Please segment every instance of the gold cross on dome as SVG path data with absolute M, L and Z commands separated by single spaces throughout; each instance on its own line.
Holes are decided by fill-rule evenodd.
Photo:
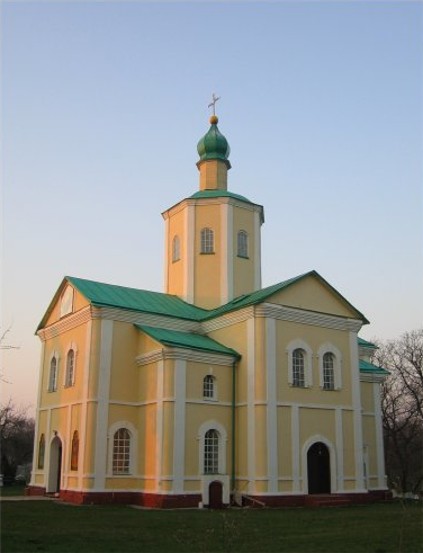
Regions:
M 212 96 L 212 100 L 208 107 L 212 107 L 213 109 L 213 115 L 215 115 L 215 106 L 216 102 L 221 98 L 219 97 L 217 97 L 213 92 Z

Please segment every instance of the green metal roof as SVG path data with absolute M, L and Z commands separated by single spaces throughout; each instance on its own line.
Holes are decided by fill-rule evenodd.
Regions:
M 360 372 L 368 374 L 373 374 L 382 375 L 386 376 L 390 374 L 387 370 L 381 367 L 379 367 L 369 362 L 360 359 L 359 362 L 359 368 Z
M 309 276 L 313 276 L 317 278 L 326 286 L 331 290 L 350 308 L 355 311 L 357 315 L 364 323 L 368 323 L 367 319 L 324 279 L 315 271 L 313 270 L 298 276 L 248 294 L 237 297 L 230 302 L 220 307 L 208 312 L 204 318 L 206 320 L 216 317 L 235 310 L 262 302 L 272 295 Z
M 227 197 L 240 200 L 250 204 L 254 204 L 250 200 L 245 197 L 241 195 L 230 192 L 231 191 L 216 189 L 210 190 L 202 190 L 195 193 L 188 198 L 193 199 L 208 198 L 223 197 Z
M 208 311 L 185 302 L 177 296 L 168 294 L 102 283 L 94 281 L 72 277 L 64 277 L 73 285 L 92 303 L 99 306 L 108 306 L 163 315 L 185 319 L 194 320 L 200 320 Z
M 214 340 L 208 337 L 193 333 L 189 333 L 141 325 L 136 324 L 135 327 L 144 332 L 157 341 L 167 346 L 193 349 L 215 353 L 230 355 L 233 357 L 240 358 L 240 354 L 234 350 L 225 346 Z
M 43 328 L 54 306 L 67 282 L 71 283 L 89 302 L 96 306 L 106 306 L 159 315 L 199 322 L 209 320 L 236 310 L 263 302 L 272 295 L 309 276 L 313 276 L 318 279 L 338 296 L 364 323 L 368 323 L 367 319 L 315 271 L 311 271 L 251 293 L 239 296 L 223 306 L 210 310 L 201 308 L 186 302 L 174 295 L 108 284 L 69 276 L 64 278 L 51 303 L 38 327 L 37 331 Z
M 379 347 L 374 344 L 359 337 L 358 338 L 358 345 L 361 347 L 372 349 L 379 349 L 377 348 Z

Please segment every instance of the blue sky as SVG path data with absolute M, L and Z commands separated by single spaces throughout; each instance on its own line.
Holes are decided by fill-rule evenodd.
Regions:
M 222 97 L 217 104 L 219 127 L 231 145 L 230 189 L 264 205 L 266 221 L 262 233 L 262 285 L 272 284 L 314 268 L 372 321 L 360 334 L 365 338 L 393 338 L 422 324 L 423 234 L 422 230 L 423 62 L 423 4 L 417 2 L 5 2 L 2 6 L 2 204 L 3 208 L 2 281 L 2 329 L 12 326 L 7 340 L 21 348 L 5 353 L 1 369 L 10 384 L 4 385 L 3 397 L 11 396 L 25 405 L 35 405 L 40 346 L 34 331 L 64 274 L 159 291 L 163 281 L 163 211 L 198 188 L 196 141 L 208 130 L 208 104 L 213 91 Z

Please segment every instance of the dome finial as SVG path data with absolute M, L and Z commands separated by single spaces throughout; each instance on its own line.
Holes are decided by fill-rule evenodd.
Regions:
M 221 98 L 219 97 L 217 97 L 213 92 L 212 95 L 212 99 L 211 103 L 208 104 L 208 107 L 212 107 L 213 111 L 213 113 L 210 118 L 209 120 L 211 124 L 217 124 L 218 122 L 218 118 L 215 113 L 215 106 L 216 102 Z

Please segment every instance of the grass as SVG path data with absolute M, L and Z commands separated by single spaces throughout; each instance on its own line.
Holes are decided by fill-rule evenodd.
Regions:
M 25 485 L 19 485 L 15 484 L 17 485 L 5 486 L 0 488 L 0 497 L 21 496 L 25 495 Z
M 221 511 L 199 510 L 179 510 L 165 511 L 145 510 L 127 506 L 77 506 L 51 501 L 4 501 L 2 505 L 2 553 L 42 552 L 115 553 L 137 552 L 141 553 L 168 552 L 262 552 L 317 553 L 321 552 L 356 553 L 422 553 L 422 505 L 393 503 L 333 508 L 307 509 L 230 509 Z

